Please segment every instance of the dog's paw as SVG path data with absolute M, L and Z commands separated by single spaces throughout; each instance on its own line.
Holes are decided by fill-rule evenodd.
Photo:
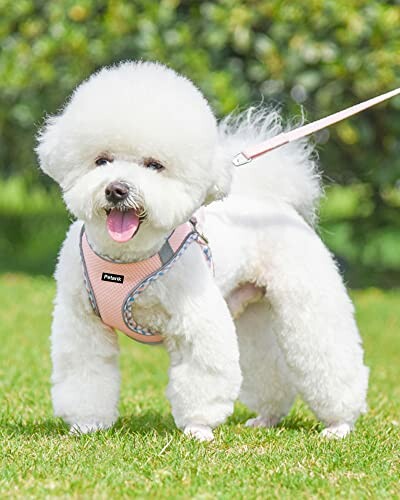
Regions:
M 328 439 L 341 439 L 345 437 L 352 431 L 352 427 L 349 424 L 345 423 L 344 424 L 332 425 L 328 427 L 321 432 L 321 436 Z
M 248 419 L 245 424 L 246 427 L 259 428 L 270 428 L 276 426 L 279 422 L 279 418 L 275 417 L 265 417 L 259 416 L 257 417 Z
M 186 426 L 184 430 L 184 434 L 201 442 L 210 441 L 214 440 L 212 429 L 208 426 L 196 424 L 193 424 Z
M 100 422 L 96 422 L 94 423 L 76 423 L 71 426 L 69 433 L 72 435 L 78 436 L 80 435 L 92 433 L 97 432 L 95 431 L 105 430 L 111 427 L 112 424 L 108 424 Z

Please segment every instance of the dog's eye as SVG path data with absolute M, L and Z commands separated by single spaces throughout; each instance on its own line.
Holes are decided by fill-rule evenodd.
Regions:
M 112 163 L 113 159 L 112 159 L 108 157 L 102 156 L 103 157 L 98 157 L 95 161 L 96 166 L 101 166 L 105 165 L 109 163 Z
M 147 159 L 146 161 L 145 159 L 144 165 L 148 168 L 152 170 L 159 171 L 163 170 L 165 167 L 159 162 L 153 159 Z

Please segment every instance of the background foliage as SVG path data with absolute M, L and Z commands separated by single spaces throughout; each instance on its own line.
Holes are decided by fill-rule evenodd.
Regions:
M 42 208 L 42 217 L 34 220 L 35 233 L 42 235 L 36 245 L 46 256 L 53 240 L 57 240 L 68 220 L 61 208 L 54 207 L 48 181 L 35 168 L 34 137 L 45 113 L 54 113 L 77 84 L 100 66 L 124 59 L 161 60 L 194 80 L 210 100 L 218 116 L 259 101 L 281 103 L 286 117 L 300 116 L 302 107 L 309 121 L 398 86 L 400 81 L 400 6 L 398 1 L 345 0 L 299 0 L 295 2 L 278 0 L 220 0 L 213 2 L 166 0 L 160 2 L 115 0 L 83 0 L 48 2 L 41 0 L 0 0 L 0 176 L 3 193 L 41 193 L 49 198 Z M 324 177 L 354 188 L 344 196 L 336 195 L 337 212 L 327 209 L 325 237 L 333 249 L 345 256 L 349 267 L 357 270 L 355 284 L 363 284 L 374 270 L 388 284 L 400 269 L 400 196 L 398 186 L 400 175 L 400 99 L 394 100 L 317 136 Z M 32 224 L 17 211 L 12 213 L 7 209 L 0 216 L 3 235 L 0 239 L 0 250 L 10 263 L 32 230 Z M 38 227 L 50 228 L 53 224 L 55 233 L 37 231 Z M 62 221 L 57 225 L 54 218 L 57 213 Z

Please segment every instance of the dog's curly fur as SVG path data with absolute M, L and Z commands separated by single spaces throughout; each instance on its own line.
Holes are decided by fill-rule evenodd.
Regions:
M 79 251 L 79 232 L 84 221 L 89 242 L 100 255 L 128 262 L 144 259 L 158 251 L 171 231 L 198 211 L 202 231 L 209 239 L 215 262 L 215 278 L 211 275 L 196 245 L 191 245 L 178 263 L 138 298 L 133 313 L 138 323 L 163 333 L 170 360 L 168 395 L 177 427 L 200 440 L 212 439 L 212 429 L 227 419 L 238 397 L 260 416 L 247 422 L 252 426 L 273 426 L 288 412 L 297 393 L 326 425 L 325 435 L 343 436 L 350 431 L 360 413 L 365 410 L 368 374 L 351 303 L 333 259 L 314 230 L 316 204 L 322 189 L 311 150 L 305 141 L 285 146 L 236 170 L 231 164 L 232 157 L 244 148 L 279 133 L 283 129 L 277 111 L 251 110 L 218 123 L 203 96 L 191 82 L 161 64 L 129 62 L 101 70 L 79 86 L 59 116 L 49 118 L 40 135 L 37 149 L 41 168 L 60 184 L 67 207 L 79 219 L 71 226 L 61 251 L 56 272 L 57 290 L 52 331 L 52 395 L 55 412 L 71 425 L 72 431 L 87 432 L 110 427 L 117 420 L 119 389 L 118 352 L 117 335 L 92 312 L 84 284 Z M 117 243 L 107 234 L 105 188 L 111 181 L 122 181 L 130 188 L 130 203 L 140 205 L 147 215 L 136 235 L 127 243 Z M 145 168 L 145 159 L 154 158 L 166 167 L 161 173 Z M 98 155 L 112 156 L 113 163 L 96 167 Z

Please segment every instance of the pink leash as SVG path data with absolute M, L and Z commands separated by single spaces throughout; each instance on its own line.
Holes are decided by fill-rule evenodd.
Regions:
M 250 162 L 257 157 L 286 144 L 309 135 L 332 125 L 350 117 L 382 102 L 400 94 L 400 88 L 396 89 L 355 105 L 306 125 L 300 127 L 291 131 L 279 134 L 257 145 L 247 148 L 235 156 L 232 161 L 235 166 L 240 166 Z

